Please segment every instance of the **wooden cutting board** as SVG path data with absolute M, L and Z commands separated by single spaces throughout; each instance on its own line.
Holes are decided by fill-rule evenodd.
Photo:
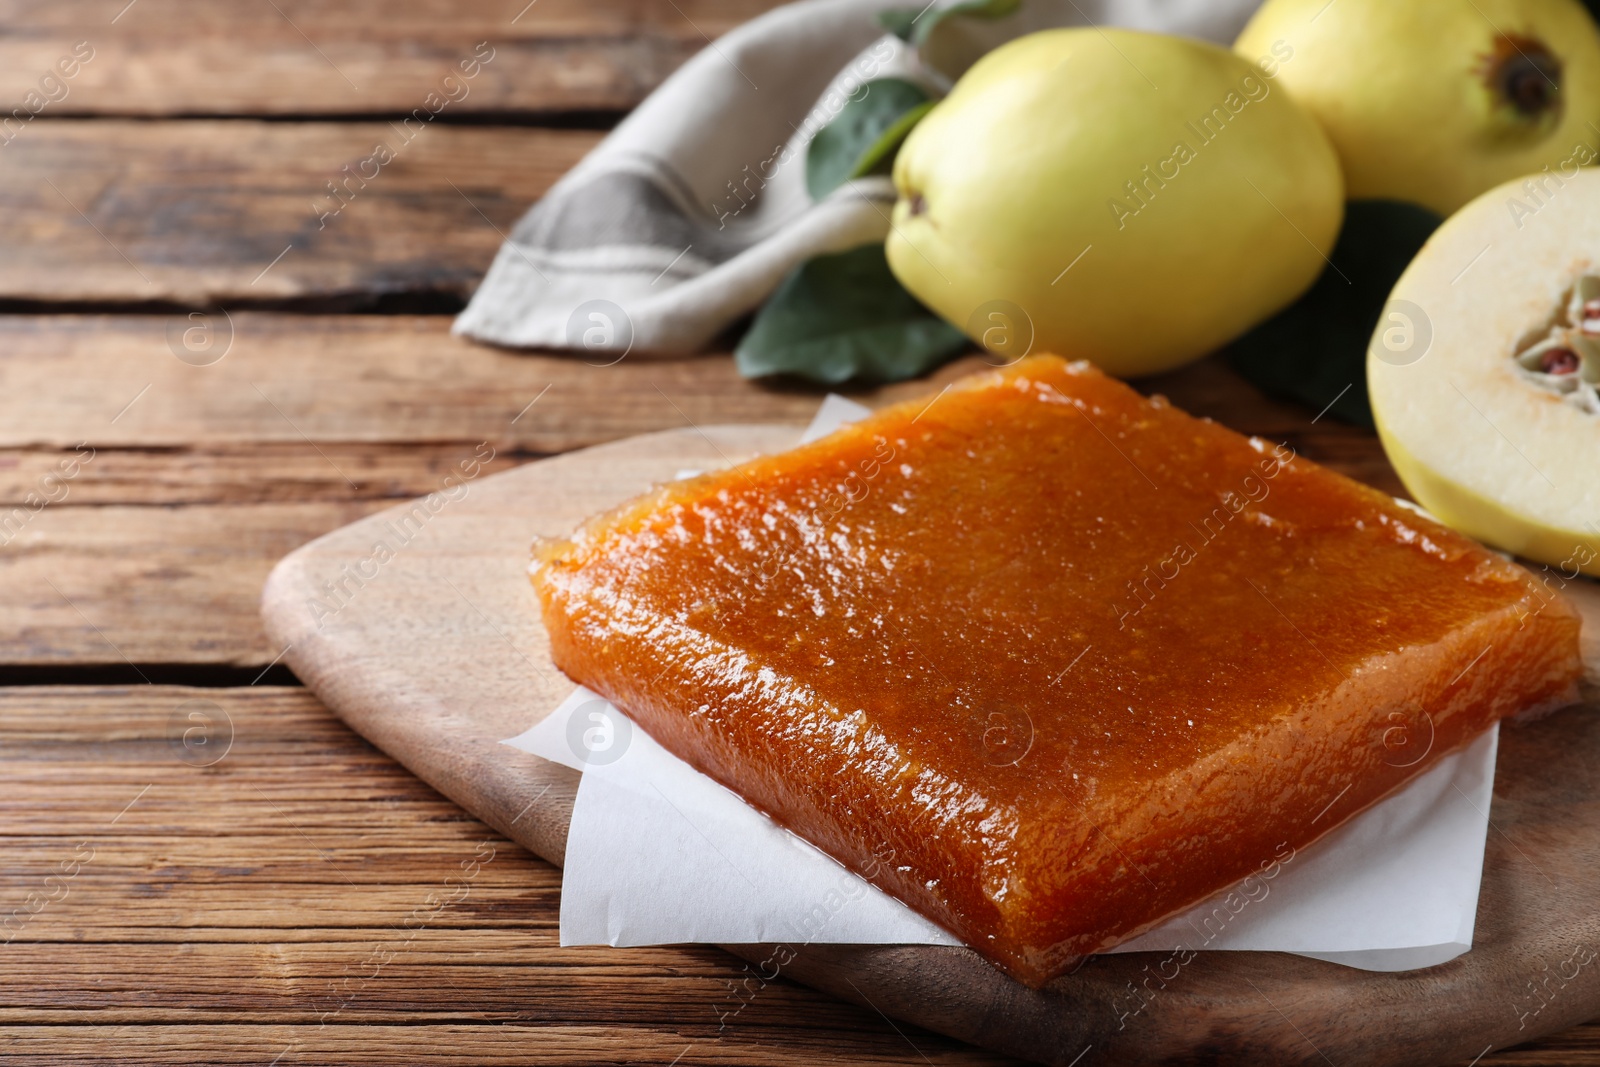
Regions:
M 809 946 L 780 973 L 899 1019 L 1028 1059 L 1064 1065 L 1183 1063 L 1465 1065 L 1486 1052 L 1559 1031 L 1600 1013 L 1600 716 L 1581 706 L 1502 733 L 1474 949 L 1452 962 L 1422 971 L 1383 975 L 1278 953 L 1210 952 L 1178 968 L 1163 954 L 1104 955 L 1037 992 L 1008 979 L 967 949 L 920 946 Z M 303 547 L 277 565 L 263 594 L 265 624 L 297 675 L 351 726 L 473 814 L 553 863 L 562 864 L 578 773 L 499 744 L 552 710 L 573 688 L 552 663 L 525 570 L 531 536 L 565 536 L 584 518 L 691 468 L 709 469 L 793 446 L 801 431 L 784 425 L 675 430 L 637 437 L 474 479 L 470 467 L 433 496 L 362 520 Z M 1585 611 L 1587 660 L 1600 665 L 1600 597 L 1588 581 L 1570 587 Z M 746 987 L 752 994 L 773 971 L 765 946 L 730 946 L 752 964 Z

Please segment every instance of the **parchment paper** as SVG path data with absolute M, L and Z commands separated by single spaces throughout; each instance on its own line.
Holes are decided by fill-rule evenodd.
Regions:
M 580 687 L 548 718 L 507 744 L 584 772 L 568 834 L 560 918 L 561 944 L 642 945 L 684 943 L 853 943 L 960 944 L 955 938 L 756 811 L 727 789 L 667 752 L 605 699 Z M 1112 951 L 1233 950 L 1287 951 L 1371 970 L 1404 970 L 1441 963 L 1469 949 L 1472 937 L 1498 738 L 1497 727 L 1460 752 L 1447 757 L 1405 788 L 1311 846 L 1282 860 L 1274 877 L 1255 880 L 1248 889 L 1215 899 Z

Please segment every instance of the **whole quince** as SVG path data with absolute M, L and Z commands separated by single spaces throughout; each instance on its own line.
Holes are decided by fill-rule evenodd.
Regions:
M 894 178 L 899 196 L 886 249 L 892 272 L 915 296 L 992 351 L 1011 359 L 1033 350 L 1092 360 L 1109 373 L 1127 377 L 1161 372 L 1211 352 L 1291 302 L 1318 278 L 1341 224 L 1344 196 L 1339 162 L 1325 133 L 1262 67 L 1226 50 L 1193 40 L 1115 29 L 1048 30 L 1011 41 L 981 58 L 912 132 L 895 160 Z
M 1447 216 L 1484 191 L 1510 179 L 1536 172 L 1571 172 L 1600 155 L 1600 31 L 1579 0 L 1270 0 L 1255 14 L 1234 47 L 1247 60 L 1271 57 L 1280 83 L 1324 125 L 1342 160 L 1350 198 L 1407 200 Z

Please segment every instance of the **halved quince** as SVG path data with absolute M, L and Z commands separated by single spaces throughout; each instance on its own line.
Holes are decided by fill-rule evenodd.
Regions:
M 1468 204 L 1434 234 L 1398 282 L 1369 347 L 1367 367 L 1373 412 L 1386 453 L 1415 499 L 1449 525 L 1494 546 L 1562 569 L 1600 575 L 1600 298 L 1600 172 L 1585 170 L 1569 176 L 1544 173 L 1497 187 Z

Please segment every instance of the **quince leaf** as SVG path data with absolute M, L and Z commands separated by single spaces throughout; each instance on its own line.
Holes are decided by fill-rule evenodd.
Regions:
M 845 182 L 870 172 L 891 156 L 915 124 L 933 105 L 928 93 L 916 84 L 896 77 L 868 81 L 863 87 L 865 95 L 851 97 L 833 120 L 814 136 L 808 148 L 806 162 L 806 187 L 813 199 L 820 201 Z
M 963 0 L 931 11 L 927 7 L 881 11 L 877 17 L 881 25 L 896 36 L 920 48 L 938 24 L 949 17 L 958 16 L 993 20 L 1011 15 L 1021 7 L 1021 0 Z
M 850 176 L 856 178 L 875 173 L 888 173 L 898 149 L 915 125 L 931 111 L 937 101 L 928 100 L 905 112 L 862 154 Z
M 1424 207 L 1396 201 L 1366 200 L 1347 203 L 1345 221 L 1328 266 L 1318 280 L 1300 299 L 1226 348 L 1225 359 L 1242 376 L 1271 396 L 1298 401 L 1318 410 L 1325 409 L 1341 421 L 1370 428 L 1374 426 L 1367 389 L 1366 362 L 1369 344 L 1395 283 L 1442 219 Z
M 915 32 L 916 24 L 921 13 L 918 9 L 891 9 L 880 12 L 877 17 L 880 24 L 889 32 L 904 41 L 910 42 Z
M 915 377 L 949 360 L 969 346 L 968 338 L 928 310 L 900 285 L 889 269 L 882 244 L 871 244 L 841 253 L 817 256 L 793 270 L 758 314 L 735 352 L 737 368 L 747 379 L 785 373 L 816 382 L 836 384 L 855 379 L 887 383 Z

